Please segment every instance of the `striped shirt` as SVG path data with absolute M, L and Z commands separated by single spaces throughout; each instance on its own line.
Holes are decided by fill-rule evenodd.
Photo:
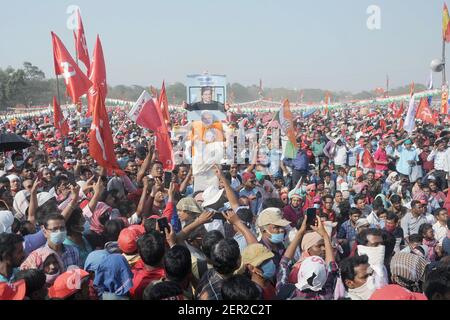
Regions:
M 433 150 L 427 158 L 427 161 L 433 161 L 434 159 L 434 166 L 435 170 L 445 171 L 446 169 L 446 151 L 439 151 Z

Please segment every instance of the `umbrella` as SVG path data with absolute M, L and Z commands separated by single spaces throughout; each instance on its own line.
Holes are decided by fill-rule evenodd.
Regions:
M 20 150 L 25 149 L 31 146 L 31 142 L 24 138 L 16 134 L 0 134 L 0 152 L 5 152 L 15 150 Z

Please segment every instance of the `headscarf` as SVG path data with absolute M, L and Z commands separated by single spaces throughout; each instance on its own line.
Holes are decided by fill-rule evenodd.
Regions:
M 91 222 L 90 227 L 91 230 L 99 234 L 103 233 L 104 229 L 104 225 L 100 222 L 100 218 L 105 212 L 109 210 L 111 212 L 112 208 L 106 204 L 102 202 L 98 202 L 98 203 L 93 213 Z
M 395 254 L 391 261 L 390 266 L 391 273 L 393 281 L 398 284 L 402 286 L 411 290 L 412 289 L 415 291 L 420 291 L 420 284 L 424 279 L 426 266 L 430 263 L 422 257 L 412 253 L 398 252 L 400 253 Z
M 12 232 L 11 228 L 14 221 L 14 217 L 11 211 L 5 210 L 1 210 L 0 213 L 0 233 L 10 233 Z
M 110 253 L 106 250 L 95 250 L 88 254 L 84 265 L 84 269 L 89 272 L 96 272 L 98 268 L 103 261 Z
M 133 286 L 132 282 L 133 276 L 127 261 L 121 254 L 110 254 L 104 258 L 102 262 L 98 266 L 94 280 L 94 285 L 99 295 L 103 294 L 105 291 L 120 296 L 126 295 Z
M 298 277 L 296 285 L 295 285 L 297 289 L 303 291 L 308 289 L 315 292 L 321 291 L 327 280 L 328 274 L 325 261 L 321 258 L 316 256 L 314 257 L 310 257 L 304 260 L 301 265 L 298 273 Z
M 60 268 L 61 273 L 65 272 L 64 264 L 59 256 L 56 251 L 47 246 L 38 249 L 32 252 L 25 260 L 20 267 L 21 270 L 34 269 L 44 269 L 44 264 L 47 258 L 51 255 L 54 254 Z
M 26 216 L 26 212 L 29 206 L 29 202 L 26 198 L 30 195 L 29 191 L 25 190 L 22 190 L 17 193 L 16 194 L 14 198 L 13 207 L 15 211 L 15 217 L 20 220 L 24 220 Z
M 317 232 L 309 232 L 311 233 L 306 233 L 303 238 L 301 244 L 301 250 L 306 253 L 308 250 L 310 248 L 323 239 Z
M 384 208 L 388 209 L 389 208 L 391 207 L 391 203 L 390 202 L 384 194 L 381 193 L 377 195 L 374 200 L 377 200 L 375 199 L 380 198 L 382 201 Z

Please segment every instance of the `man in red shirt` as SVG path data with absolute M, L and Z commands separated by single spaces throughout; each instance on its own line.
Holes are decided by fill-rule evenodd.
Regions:
M 388 169 L 388 164 L 389 162 L 386 150 L 385 151 L 386 143 L 384 140 L 380 140 L 379 147 L 375 153 L 373 159 L 374 157 L 375 167 L 376 171 L 385 174 Z
M 138 300 L 142 300 L 143 292 L 148 285 L 165 277 L 165 270 L 163 267 L 163 259 L 165 252 L 165 240 L 162 234 L 157 231 L 150 231 L 138 240 L 137 244 L 138 246 L 138 251 L 141 258 L 134 266 L 132 269 L 133 277 L 133 286 L 130 292 L 132 299 Z

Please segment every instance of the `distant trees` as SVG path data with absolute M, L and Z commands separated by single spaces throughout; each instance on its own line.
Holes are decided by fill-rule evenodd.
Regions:
M 47 79 L 43 71 L 29 62 L 24 62 L 22 68 L 16 69 L 9 67 L 4 70 L 0 68 L 0 110 L 19 105 L 29 106 L 42 105 L 48 105 L 51 101 L 53 96 L 57 96 L 56 79 Z M 300 102 L 302 94 L 303 96 L 303 102 L 320 102 L 325 100 L 325 96 L 327 91 L 319 89 L 309 89 L 295 90 L 284 88 L 263 88 L 262 97 L 267 100 L 280 101 L 287 98 L 293 103 Z M 252 101 L 260 99 L 259 86 L 255 85 L 247 86 L 237 83 L 232 83 L 227 85 L 228 101 L 236 103 Z M 137 99 L 143 90 L 149 90 L 149 87 L 145 87 L 138 85 L 124 86 L 126 85 L 108 86 L 108 98 L 132 101 Z M 186 88 L 183 83 L 177 82 L 173 84 L 166 84 L 167 96 L 170 104 L 181 104 L 181 102 L 186 100 Z M 341 91 L 339 92 L 330 92 L 332 102 L 362 99 L 372 99 L 378 96 L 374 91 L 365 91 L 355 94 L 348 92 Z M 65 94 L 66 89 L 62 78 L 59 85 L 61 104 L 70 103 L 70 99 Z M 409 93 L 410 87 L 406 86 L 394 89 L 389 92 L 391 96 Z M 416 92 L 427 89 L 424 85 L 416 84 Z M 159 88 L 160 84 L 155 85 Z

